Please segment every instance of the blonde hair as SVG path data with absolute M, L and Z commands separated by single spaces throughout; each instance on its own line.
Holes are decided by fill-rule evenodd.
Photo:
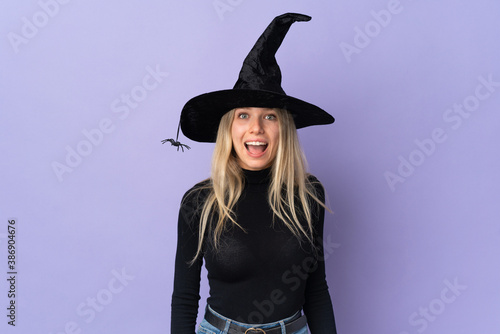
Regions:
M 316 189 L 306 173 L 307 163 L 299 142 L 294 121 L 292 115 L 283 109 L 275 109 L 279 124 L 279 139 L 276 156 L 271 167 L 271 180 L 268 193 L 268 202 L 274 214 L 274 218 L 279 218 L 300 241 L 305 237 L 314 247 L 312 219 L 311 200 L 326 208 L 319 198 Z M 192 263 L 202 254 L 203 243 L 208 231 L 213 232 L 213 244 L 217 249 L 221 233 L 231 224 L 243 229 L 238 223 L 233 209 L 241 195 L 244 187 L 244 179 L 243 172 L 237 161 L 237 156 L 233 149 L 231 129 L 235 113 L 235 108 L 225 114 L 220 121 L 212 160 L 211 177 L 202 189 L 207 189 L 208 193 L 201 210 L 199 225 L 199 237 L 197 251 Z M 307 222 L 307 229 L 301 223 L 302 219 Z

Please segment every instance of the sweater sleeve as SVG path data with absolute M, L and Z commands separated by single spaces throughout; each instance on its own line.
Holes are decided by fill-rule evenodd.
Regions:
M 325 257 L 323 243 L 324 216 L 325 212 L 324 207 L 319 207 L 316 216 L 317 221 L 315 221 L 316 237 L 318 250 L 317 255 L 317 265 L 315 270 L 310 273 L 306 283 L 305 296 L 304 313 L 308 320 L 308 324 L 311 334 L 337 334 L 333 309 L 326 279 L 325 262 Z M 313 177 L 311 180 L 317 192 L 318 197 L 323 203 L 325 198 L 324 190 L 320 182 Z
M 177 245 L 175 264 L 174 284 L 171 308 L 171 333 L 182 334 L 194 334 L 196 329 L 196 323 L 198 311 L 200 295 L 200 277 L 203 260 L 201 256 L 190 266 L 190 262 L 195 256 L 198 244 L 198 223 L 196 211 L 198 207 L 196 204 L 194 193 L 198 192 L 188 191 L 182 200 L 178 218 Z

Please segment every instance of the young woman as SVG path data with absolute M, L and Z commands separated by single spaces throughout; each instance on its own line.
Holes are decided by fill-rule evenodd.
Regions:
M 305 160 L 299 145 L 296 129 L 307 126 L 332 123 L 334 118 L 318 107 L 285 94 L 281 87 L 281 74 L 274 56 L 292 22 L 311 20 L 307 15 L 289 13 L 276 17 L 267 28 L 245 60 L 235 88 L 201 95 L 190 100 L 182 110 L 180 126 L 187 137 L 197 141 L 216 143 L 213 156 L 211 177 L 190 189 L 182 198 L 178 226 L 178 242 L 176 256 L 171 329 L 172 334 L 194 334 L 198 308 L 201 266 L 205 260 L 210 288 L 204 319 L 197 333 L 220 334 L 263 334 L 307 334 L 307 327 L 314 334 L 336 334 L 333 310 L 325 275 L 322 245 L 325 195 L 322 185 L 314 176 L 307 174 Z

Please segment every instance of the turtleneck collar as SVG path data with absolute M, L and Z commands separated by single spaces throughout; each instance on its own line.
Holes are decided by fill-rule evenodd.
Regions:
M 248 184 L 265 184 L 269 183 L 270 178 L 271 168 L 265 168 L 267 169 L 258 170 L 256 171 L 243 169 L 243 173 L 245 178 L 245 182 Z

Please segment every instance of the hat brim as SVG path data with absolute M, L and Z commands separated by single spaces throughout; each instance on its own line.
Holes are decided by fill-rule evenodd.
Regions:
M 240 89 L 227 89 L 203 94 L 195 97 L 188 101 L 181 112 L 181 116 L 180 123 L 183 134 L 189 139 L 200 142 L 215 142 L 220 121 L 223 115 L 235 108 L 251 107 L 272 108 L 279 108 L 287 110 L 293 117 L 297 129 L 314 125 L 319 125 L 330 124 L 334 122 L 334 118 L 324 110 L 314 105 L 299 99 L 290 96 L 262 90 Z

